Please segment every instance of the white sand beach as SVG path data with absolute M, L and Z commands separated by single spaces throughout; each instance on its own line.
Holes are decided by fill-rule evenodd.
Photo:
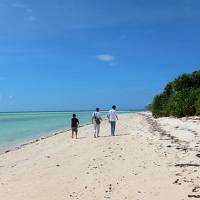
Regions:
M 93 139 L 93 125 L 87 125 L 79 129 L 79 139 L 75 140 L 71 140 L 71 132 L 69 131 L 23 146 L 19 149 L 0 155 L 0 200 L 37 200 L 101 200 L 105 199 L 122 200 L 183 200 L 200 198 L 200 177 L 199 173 L 200 165 L 200 120 L 193 118 L 185 118 L 181 119 L 169 118 L 164 118 L 156 119 L 152 118 L 150 113 L 145 112 L 137 113 L 123 114 L 119 115 L 119 120 L 117 124 L 117 136 L 110 138 L 110 127 L 108 121 L 103 121 L 100 134 L 101 138 Z

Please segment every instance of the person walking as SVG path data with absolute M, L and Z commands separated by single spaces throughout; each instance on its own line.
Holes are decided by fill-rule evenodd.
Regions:
M 79 121 L 77 117 L 76 118 L 76 114 L 73 114 L 72 117 L 71 122 L 72 136 L 72 140 L 74 137 L 74 132 L 76 136 L 76 140 L 77 139 L 78 131 Z
M 118 120 L 118 116 L 116 111 L 116 107 L 117 106 L 113 105 L 111 110 L 109 112 L 108 116 L 107 116 L 109 121 L 111 125 L 111 136 L 115 136 L 116 122 Z
M 100 126 L 102 119 L 100 113 L 100 109 L 98 108 L 96 108 L 96 110 L 92 115 L 92 122 L 94 125 L 94 138 L 99 137 L 100 127 Z

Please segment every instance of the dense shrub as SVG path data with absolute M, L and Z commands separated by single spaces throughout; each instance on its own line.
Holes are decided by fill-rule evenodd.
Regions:
M 200 70 L 196 71 L 191 74 L 184 74 L 180 76 L 173 81 L 167 84 L 162 93 L 154 97 L 153 102 L 149 105 L 152 105 L 148 108 L 152 111 L 154 117 L 170 116 L 170 115 L 178 117 L 188 116 L 192 116 L 196 114 L 200 115 Z
M 200 115 L 200 97 L 199 95 L 198 99 L 195 104 L 196 111 L 196 115 Z

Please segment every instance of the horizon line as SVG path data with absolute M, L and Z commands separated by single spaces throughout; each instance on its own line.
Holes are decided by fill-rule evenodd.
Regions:
M 93 111 L 96 109 L 81 109 L 79 110 L 43 110 L 27 111 L 0 111 L 0 113 L 24 113 L 39 112 L 82 112 L 89 111 Z M 120 109 L 117 111 L 134 111 L 147 110 L 144 108 L 130 109 L 126 108 L 127 109 Z M 107 111 L 111 108 L 107 109 L 102 109 L 99 111 Z

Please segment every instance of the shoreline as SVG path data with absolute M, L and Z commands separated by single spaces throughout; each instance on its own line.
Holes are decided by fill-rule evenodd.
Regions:
M 29 145 L 27 144 L 32 144 L 41 140 L 46 139 L 48 138 L 64 132 L 70 131 L 71 130 L 70 126 L 66 127 L 67 128 L 62 128 L 57 130 L 45 132 L 37 136 L 37 134 L 35 137 L 33 136 L 29 138 L 26 138 L 18 140 L 15 142 L 2 144 L 2 146 L 0 149 L 0 155 L 5 154 L 3 153 L 8 153 L 8 152 L 17 150 L 24 146 Z M 88 122 L 83 123 L 78 127 L 83 127 L 83 126 L 91 124 L 90 120 L 88 120 Z M 128 112 L 132 113 L 132 111 L 118 111 L 120 115 L 123 114 L 128 113 Z M 16 113 L 29 113 L 29 111 L 25 112 L 7 112 L 11 114 Z M 103 113 L 106 111 L 102 111 L 102 117 L 105 121 L 106 118 L 106 115 Z M 55 113 L 61 113 L 58 111 L 48 111 L 48 113 L 54 112 Z M 40 111 L 35 111 L 34 112 L 30 111 L 30 113 L 40 113 Z M 66 111 L 62 111 L 62 113 L 65 113 Z M 46 113 L 46 111 L 41 111 L 42 112 Z M 81 112 L 87 112 L 85 111 L 78 111 Z M 74 113 L 71 111 L 67 111 L 69 112 Z M 3 114 L 4 113 L 0 113 L 1 114 Z
M 67 132 L 71 130 L 70 126 L 69 128 L 63 129 L 61 129 L 57 131 L 53 131 L 45 134 L 39 137 L 33 138 L 35 139 L 25 140 L 27 141 L 17 143 L 9 146 L 9 144 L 7 147 L 0 149 L 0 155 L 8 153 L 12 151 L 15 151 L 21 149 L 23 147 L 28 145 L 33 144 L 42 140 L 44 140 L 57 135 L 60 134 Z M 90 122 L 86 122 L 79 126 L 79 128 L 89 125 L 93 124 Z M 123 112 L 125 111 L 119 111 L 119 113 L 120 115 L 124 114 L 128 114 Z M 107 119 L 106 116 L 102 116 L 103 121 L 105 121 Z M 131 112 L 130 110 L 130 113 L 141 113 L 139 112 Z M 143 112 L 142 110 L 141 112 Z
M 25 146 L 36 143 L 42 140 L 43 140 L 56 136 L 56 135 L 71 131 L 71 128 L 69 127 L 70 128 L 62 129 L 55 131 L 49 132 L 39 137 L 33 138 L 35 139 L 25 140 L 24 142 L 20 142 L 12 145 L 8 145 L 7 147 L 0 149 L 0 155 L 2 155 L 8 153 L 12 151 L 15 151 L 20 149 Z M 155 119 L 157 118 L 153 118 L 154 120 L 158 120 L 158 121 L 163 119 L 168 118 L 180 120 L 185 121 L 189 120 L 198 121 L 200 120 L 200 116 L 192 116 L 180 118 L 176 118 L 176 117 L 171 116 L 169 117 L 162 117 Z M 150 115 L 153 114 L 149 111 L 145 111 L 133 112 L 130 111 L 130 113 L 142 114 L 142 113 Z M 79 126 L 79 128 L 93 124 L 91 123 L 87 122 Z M 105 115 L 104 117 L 103 115 L 103 121 L 107 120 L 106 119 Z M 122 114 L 130 114 L 128 113 L 121 113 L 119 112 L 120 116 Z M 125 112 L 123 111 L 122 111 L 120 112 Z M 56 110 L 55 112 L 57 112 Z
M 14 144 L 10 146 L 6 147 L 1 150 L 0 151 L 0 155 L 6 154 L 10 152 L 16 151 L 28 145 L 33 144 L 46 139 L 56 136 L 56 135 L 71 131 L 71 128 L 69 128 L 60 130 L 50 133 L 50 132 L 47 134 L 34 139 L 29 140 L 19 143 Z M 79 126 L 80 128 L 91 124 L 92 123 L 85 123 Z
M 35 139 L 25 140 L 24 142 L 20 142 L 12 145 L 6 145 L 7 147 L 0 149 L 0 155 L 8 153 L 12 151 L 15 151 L 22 148 L 23 147 L 40 141 L 57 135 L 62 133 L 67 132 L 71 130 L 70 126 L 69 128 L 57 130 L 58 131 L 47 132 L 49 133 L 43 133 L 45 134 L 39 137 L 33 138 Z M 200 117 L 198 116 L 192 116 L 188 117 L 178 118 L 172 116 L 168 118 L 181 119 L 186 120 L 186 121 L 190 119 L 193 120 L 200 120 Z M 145 111 L 131 112 L 130 110 L 130 113 L 136 113 L 140 114 L 142 113 L 151 114 L 151 112 L 149 111 Z M 91 123 L 87 122 L 79 126 L 80 128 L 89 125 L 93 124 Z M 107 117 L 103 116 L 103 120 L 106 120 L 106 118 Z M 120 110 L 119 113 L 120 114 L 130 114 L 128 113 L 120 113 Z M 166 117 L 161 117 L 157 120 L 164 118 Z M 37 112 L 41 112 L 39 111 L 34 111 Z M 121 112 L 125 112 L 123 111 L 121 111 Z M 50 110 L 49 112 L 51 112 Z M 56 110 L 55 112 L 57 112 Z M 64 110 L 63 112 L 65 112 Z
M 0 154 L 0 191 L 2 199 L 7 200 L 36 200 L 71 200 L 75 199 L 92 200 L 101 200 L 105 199 L 124 200 L 134 199 L 151 200 L 167 200 L 172 199 L 181 200 L 191 198 L 199 198 L 200 194 L 199 164 L 200 154 L 200 121 L 193 119 L 186 119 L 164 118 L 154 119 L 150 113 L 143 112 L 120 115 L 117 124 L 116 136 L 110 136 L 110 125 L 107 121 L 103 121 L 101 125 L 100 138 L 94 138 L 93 133 L 93 127 L 91 123 L 83 125 L 79 130 L 79 136 L 78 140 L 72 139 L 70 134 L 66 134 L 66 131 L 26 145 L 15 151 L 5 154 Z

